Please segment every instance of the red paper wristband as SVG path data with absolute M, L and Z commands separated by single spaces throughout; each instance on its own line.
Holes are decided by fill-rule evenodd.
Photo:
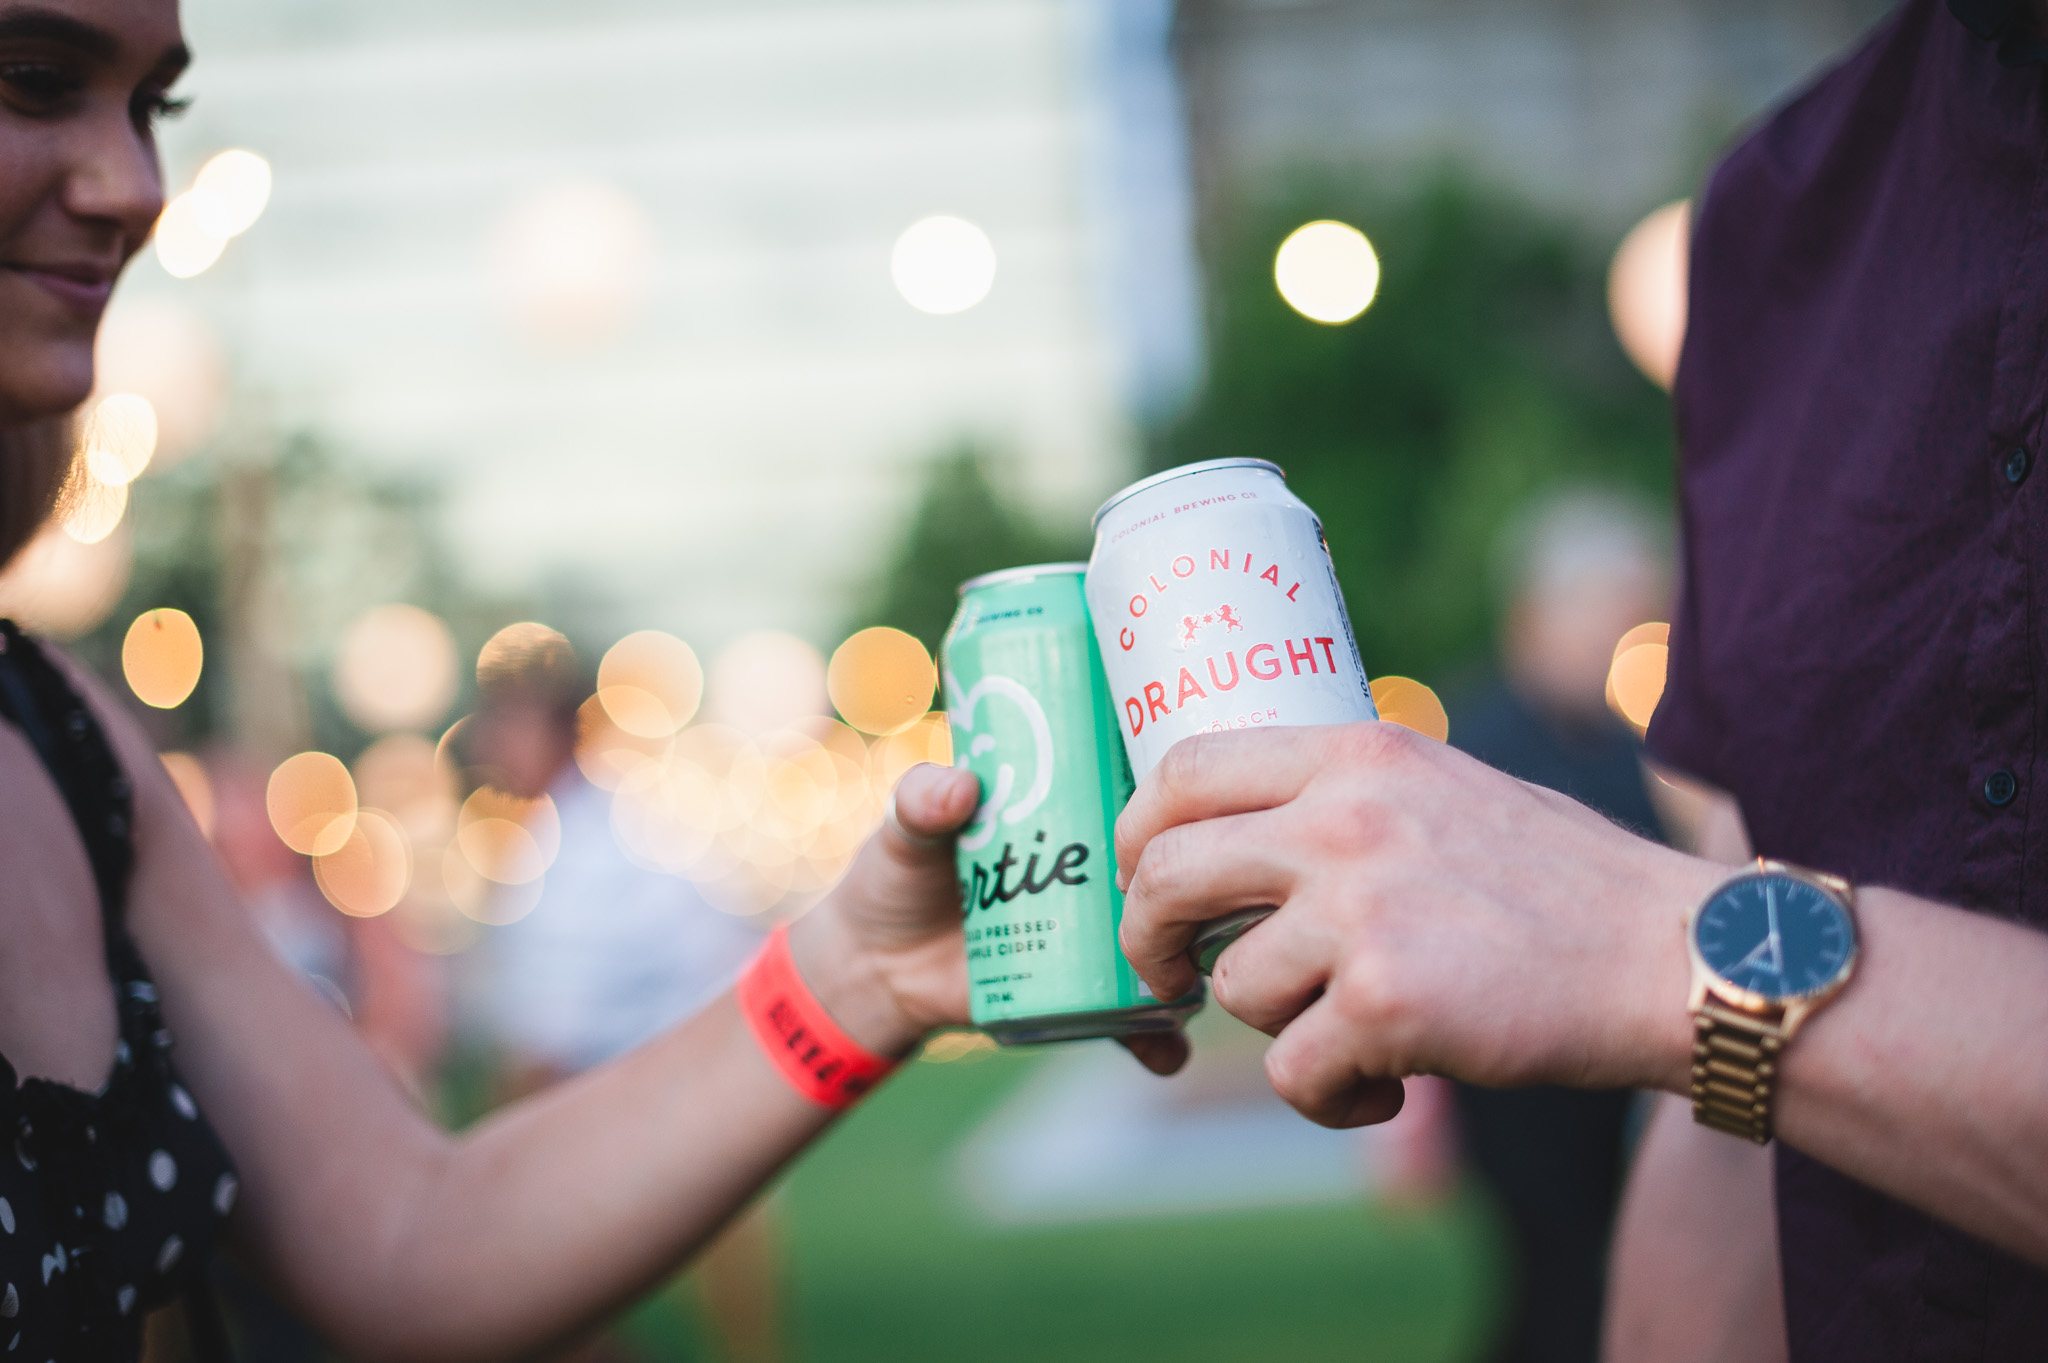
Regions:
M 787 926 L 776 928 L 735 985 L 735 1001 L 765 1053 L 793 1088 L 808 1100 L 836 1110 L 848 1107 L 893 1069 L 893 1062 L 871 1052 L 849 1037 L 832 1019 L 801 978 L 789 951 Z

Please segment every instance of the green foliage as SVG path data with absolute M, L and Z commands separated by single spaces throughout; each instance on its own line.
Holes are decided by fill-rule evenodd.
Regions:
M 202 457 L 139 482 L 132 498 L 134 565 L 121 601 L 98 629 L 70 645 L 104 677 L 119 679 L 121 642 L 131 620 L 144 610 L 168 606 L 190 613 L 205 640 L 206 664 L 195 695 L 174 711 L 146 713 L 154 738 L 166 748 L 233 740 L 242 699 L 235 696 L 237 649 L 259 649 L 276 665 L 257 675 L 301 692 L 292 702 L 306 722 L 298 739 L 349 758 L 369 740 L 342 714 L 329 681 L 334 652 L 348 623 L 365 609 L 399 600 L 420 605 L 446 618 L 468 658 L 496 626 L 523 613 L 520 603 L 486 599 L 464 581 L 442 536 L 439 490 L 416 479 L 378 474 L 303 434 L 287 440 L 272 460 L 238 462 Z
M 882 624 L 904 629 L 935 651 L 956 607 L 958 584 L 977 574 L 1024 564 L 1087 558 L 1091 540 L 1085 523 L 1061 530 L 1045 527 L 1000 493 L 988 455 L 971 445 L 963 445 L 933 461 L 918 505 L 868 607 L 862 611 L 854 627 Z
M 1224 232 L 1212 271 L 1210 371 L 1204 392 L 1153 444 L 1147 458 L 1154 469 L 1227 455 L 1272 458 L 1322 519 L 1368 671 L 1440 679 L 1487 648 L 1494 611 L 1489 557 L 1501 525 L 1530 495 L 1563 482 L 1602 482 L 1669 498 L 1671 447 L 1667 400 L 1629 366 L 1612 337 L 1603 303 L 1607 243 L 1586 242 L 1526 207 L 1442 173 L 1404 194 L 1378 197 L 1351 186 L 1308 186 L 1281 197 Z M 1370 310 L 1348 326 L 1321 326 L 1291 311 L 1273 287 L 1272 255 L 1291 228 L 1316 218 L 1338 218 L 1360 227 L 1374 243 L 1384 267 L 1380 292 Z

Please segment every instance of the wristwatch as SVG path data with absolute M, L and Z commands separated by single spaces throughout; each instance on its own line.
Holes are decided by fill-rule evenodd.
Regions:
M 1851 885 L 1847 881 L 1760 857 L 1754 868 L 1724 882 L 1693 910 L 1687 924 L 1694 1034 L 1690 1088 L 1696 1122 L 1762 1144 L 1771 1140 L 1780 1055 L 1804 1022 L 1839 993 L 1851 976 L 1858 950 Z

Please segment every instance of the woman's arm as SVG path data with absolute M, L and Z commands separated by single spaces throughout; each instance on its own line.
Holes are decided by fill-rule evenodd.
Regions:
M 352 1357 L 485 1358 L 538 1351 L 589 1326 L 673 1269 L 830 1120 L 829 1112 L 798 1097 L 771 1066 L 728 994 L 688 1023 L 626 1056 L 450 1137 L 416 1109 L 333 1009 L 291 975 L 260 938 L 138 729 L 99 700 L 136 787 L 137 870 L 131 894 L 131 926 L 158 980 L 181 1071 L 237 1163 L 244 1191 L 231 1228 L 250 1259 L 308 1319 Z M 901 1056 L 932 1026 L 965 1019 L 964 966 L 950 843 L 916 845 L 892 829 L 869 842 L 841 887 L 791 931 L 798 969 L 840 1025 L 871 1050 Z M 966 774 L 925 766 L 903 779 L 897 805 L 903 826 L 920 837 L 948 832 L 970 813 L 976 790 Z
M 1696 1125 L 1685 1099 L 1661 1094 L 1635 1155 L 1610 1254 L 1609 1287 L 1602 1341 L 1603 1363 L 1779 1363 L 1788 1358 L 1769 1151 Z
M 1125 948 L 1156 994 L 1169 996 L 1192 979 L 1184 953 L 1197 923 L 1250 904 L 1283 906 L 1224 955 L 1211 984 L 1222 1007 L 1277 1036 L 1266 1066 L 1278 1091 L 1308 1115 L 1335 1126 L 1382 1119 L 1399 1107 L 1399 1076 L 1432 1072 L 1500 1086 L 1541 1082 L 1688 1091 L 1692 1041 L 1683 922 L 1729 869 L 1637 838 L 1562 796 L 1523 785 L 1450 749 L 1395 726 L 1368 723 L 1332 729 L 1285 729 L 1184 739 L 1140 787 L 1118 824 L 1119 866 L 1134 870 L 1124 922 Z M 2023 1256 L 2048 1265 L 2048 1020 L 2048 934 L 1888 890 L 1860 889 L 1857 978 L 1806 1026 L 1784 1057 L 1776 1125 L 1782 1140 L 1837 1169 Z

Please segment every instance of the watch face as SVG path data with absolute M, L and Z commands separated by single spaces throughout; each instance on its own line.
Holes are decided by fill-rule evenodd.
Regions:
M 1708 969 L 1738 987 L 1776 1000 L 1817 992 L 1839 978 L 1854 951 L 1854 933 L 1848 914 L 1839 902 L 1816 886 L 1790 876 L 1768 872 L 1738 879 L 1722 887 L 1701 909 L 1694 923 L 1694 944 Z

